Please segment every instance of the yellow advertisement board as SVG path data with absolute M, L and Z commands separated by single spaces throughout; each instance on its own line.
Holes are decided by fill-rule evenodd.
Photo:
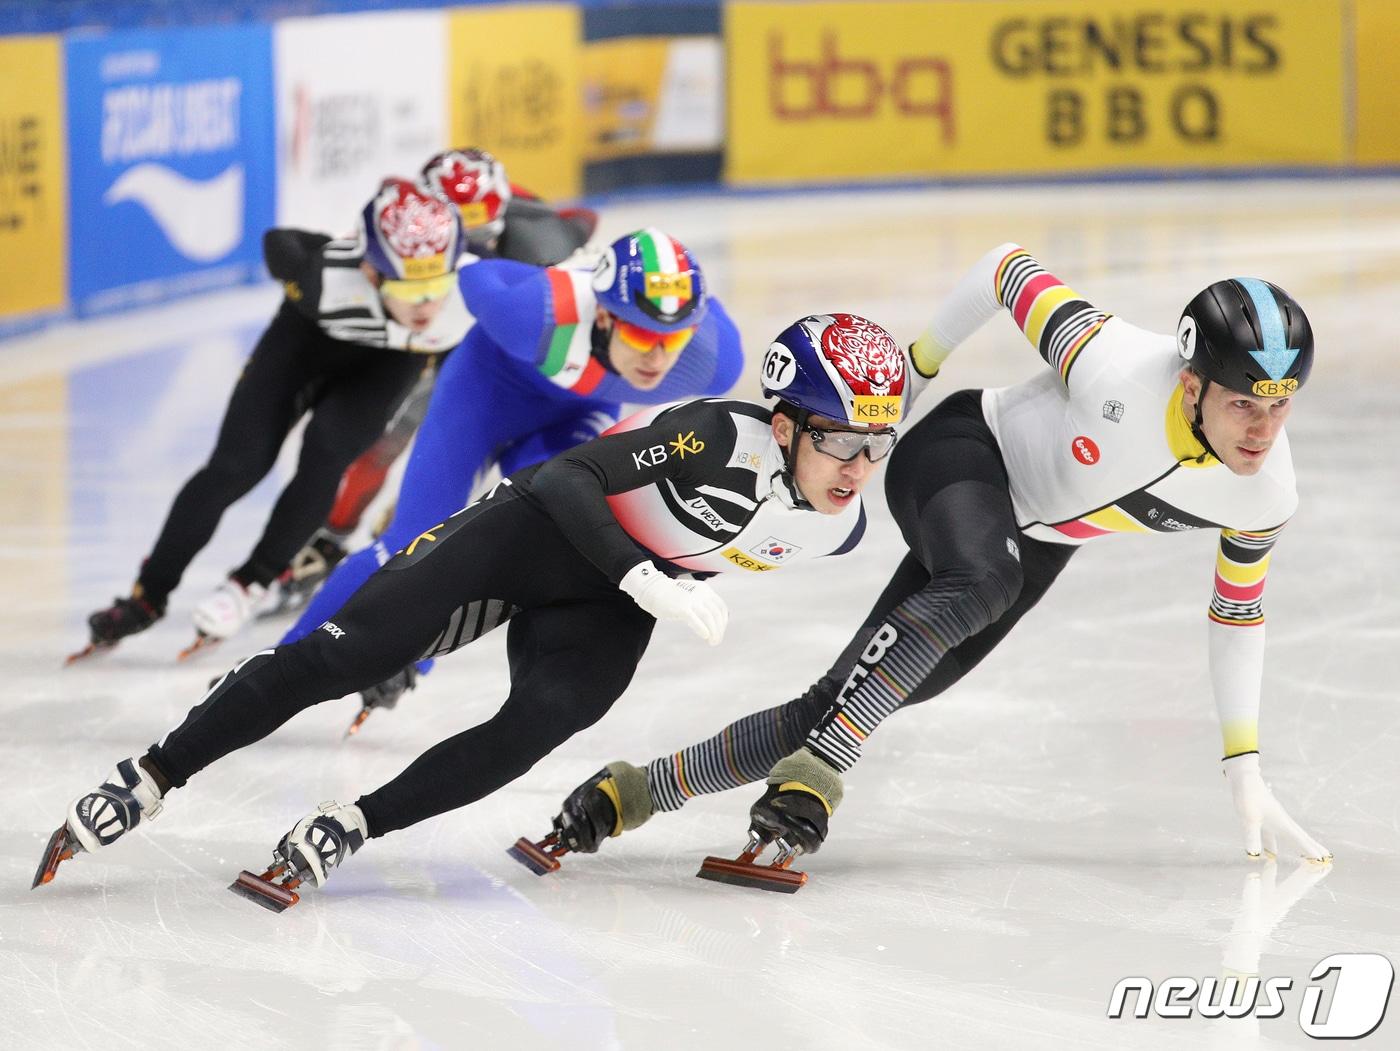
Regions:
M 726 39 L 730 73 L 728 179 L 742 183 L 877 178 L 1339 164 L 1345 160 L 1342 0 L 942 0 L 800 4 L 738 0 L 726 10 Z
M 578 8 L 564 4 L 527 4 L 454 10 L 450 15 L 448 88 L 450 142 L 457 146 L 477 146 L 490 150 L 502 160 L 512 181 L 546 197 L 576 196 L 581 184 L 580 84 L 578 63 L 581 46 L 581 23 Z
M 586 160 L 598 160 L 648 151 L 652 148 L 652 126 L 659 106 L 670 45 L 670 39 L 658 37 L 629 37 L 588 43 L 581 53 L 584 108 L 584 151 Z
M 1400 4 L 1395 0 L 1356 0 L 1355 27 L 1356 89 L 1356 138 L 1355 163 L 1362 165 L 1400 165 L 1400 87 L 1397 83 L 1397 57 L 1400 53 Z
M 0 318 L 63 307 L 67 297 L 67 214 L 66 129 L 64 125 L 60 37 L 54 36 L 21 36 L 0 39 L 0 259 L 4 259 L 4 279 L 0 283 Z

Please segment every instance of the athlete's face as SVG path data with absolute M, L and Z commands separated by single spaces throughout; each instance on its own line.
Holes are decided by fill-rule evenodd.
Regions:
M 383 289 L 383 277 L 367 264 L 360 265 L 376 288 L 381 288 L 380 298 L 386 311 L 392 319 L 413 332 L 422 333 L 432 324 L 444 307 L 448 297 L 444 294 L 428 298 L 419 297 L 407 298 L 396 297 Z M 430 282 L 394 282 L 389 287 L 411 287 L 416 284 L 426 285 Z M 440 289 L 435 287 L 429 290 L 436 294 Z
M 668 352 L 659 340 L 644 349 L 637 345 L 639 332 L 635 329 L 625 338 L 609 313 L 600 308 L 597 313 L 597 325 L 609 334 L 608 353 L 610 362 L 617 373 L 627 382 L 639 390 L 649 391 L 659 386 L 676 363 L 684 349 Z
M 1229 470 L 1238 475 L 1254 475 L 1261 469 L 1291 410 L 1293 397 L 1258 397 L 1229 390 L 1213 382 L 1206 390 L 1201 407 L 1202 422 L 1201 427 L 1214 451 Z M 1202 385 L 1200 378 L 1188 369 L 1180 374 L 1184 390 L 1183 408 L 1188 420 L 1193 420 Z
M 842 461 L 821 452 L 815 447 L 813 436 L 805 429 L 798 437 L 799 444 L 793 474 L 798 490 L 819 513 L 831 515 L 842 513 L 853 502 L 880 466 L 871 462 L 867 452 L 863 451 L 850 461 Z M 795 432 L 795 422 L 787 415 L 776 414 L 771 425 L 775 439 L 785 450 L 789 447 Z M 809 426 L 824 430 L 861 432 L 863 428 L 849 426 L 820 416 L 811 416 Z

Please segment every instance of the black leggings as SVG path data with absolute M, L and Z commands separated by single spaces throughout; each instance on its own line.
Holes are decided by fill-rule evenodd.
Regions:
M 246 564 L 236 572 L 242 581 L 266 584 L 276 577 L 325 519 L 344 471 L 383 431 L 386 423 L 424 369 L 423 356 L 382 350 L 329 339 L 316 325 L 285 302 L 258 343 L 234 387 L 210 460 L 181 489 L 138 579 L 146 595 L 160 605 L 178 585 L 187 565 L 211 538 L 225 510 L 255 486 L 273 466 L 285 437 L 308 408 L 313 415 L 304 433 L 297 470 L 277 500 L 262 535 Z
M 765 776 L 773 763 L 804 744 L 841 771 L 858 760 L 861 742 L 891 712 L 939 695 L 979 664 L 1048 590 L 1076 548 L 1021 536 L 1016 527 L 1004 463 L 980 409 L 980 391 L 961 391 L 949 397 L 899 440 L 886 474 L 887 501 L 909 549 L 859 629 L 825 675 L 796 700 L 736 721 L 713 738 L 648 763 L 650 788 L 656 809 L 673 810 L 693 795 L 724 790 Z
M 565 740 L 600 719 L 625 690 L 647 646 L 655 622 L 569 545 L 548 515 L 504 486 L 426 533 L 377 572 L 332 619 L 296 643 L 255 654 L 230 672 L 148 756 L 174 787 L 223 756 L 263 738 L 305 708 L 379 683 L 416 659 L 461 647 L 507 620 L 511 690 L 494 717 L 433 746 L 385 786 L 358 799 L 372 836 L 379 836 L 482 798 L 518 777 Z

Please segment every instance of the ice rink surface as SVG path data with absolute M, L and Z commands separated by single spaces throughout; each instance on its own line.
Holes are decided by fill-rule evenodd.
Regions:
M 1287 287 L 1308 309 L 1317 335 L 1317 366 L 1288 423 L 1303 503 L 1275 552 L 1266 598 L 1269 644 L 1261 734 L 1265 774 L 1291 813 L 1337 855 L 1332 868 L 1246 862 L 1224 780 L 1204 654 L 1215 536 L 1111 537 L 1092 543 L 998 652 L 948 695 L 892 718 L 869 742 L 822 852 L 800 861 L 811 883 L 790 897 L 695 880 L 701 858 L 740 847 L 754 788 L 698 800 L 539 879 L 504 854 L 518 835 L 542 835 L 565 792 L 612 758 L 646 761 L 801 692 L 845 643 L 902 552 L 877 486 L 867 540 L 854 555 L 718 585 L 733 614 L 725 645 L 712 651 L 677 624 L 661 624 L 632 687 L 609 715 L 492 799 L 369 844 L 328 885 L 277 917 L 224 890 L 239 868 L 261 866 L 281 833 L 322 799 L 351 799 L 384 781 L 431 744 L 491 714 L 506 692 L 503 631 L 453 655 L 393 712 L 376 714 L 356 740 L 341 741 L 356 700 L 329 702 L 200 775 L 147 831 L 65 865 L 52 886 L 28 890 L 43 844 L 72 799 L 178 722 L 217 672 L 281 634 L 272 621 L 182 666 L 191 608 L 249 549 L 291 460 L 230 512 L 156 628 L 72 670 L 61 659 L 85 640 L 85 614 L 126 590 L 180 483 L 206 456 L 234 376 L 278 300 L 270 284 L 0 342 L 0 727 L 0 1048 L 729 1048 L 1173 1048 L 1313 1046 L 1296 1020 L 1312 967 L 1333 952 L 1380 952 L 1400 964 L 1400 597 L 1395 509 L 1400 478 L 1400 182 L 1355 180 L 1102 185 L 633 200 L 603 211 L 603 236 L 654 223 L 690 245 L 738 322 L 752 358 L 797 315 L 843 309 L 868 315 L 910 341 L 944 292 L 989 247 L 1016 239 L 1094 304 L 1151 330 L 1172 331 L 1183 303 L 1213 279 L 1259 275 Z M 1108 999 L 1120 977 L 1220 976 L 1229 970 L 1292 978 L 1283 1018 L 1265 1021 L 1108 1019 Z M 922 408 L 955 389 L 1012 383 L 1045 367 L 1007 318 L 997 318 L 952 358 Z M 1400 1005 L 1364 1042 L 1400 1047 Z M 751 369 L 737 394 L 757 394 Z

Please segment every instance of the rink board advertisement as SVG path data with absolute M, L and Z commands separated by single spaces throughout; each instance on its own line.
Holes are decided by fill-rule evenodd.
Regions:
M 446 100 L 444 91 L 446 14 L 438 12 L 399 12 L 289 19 L 277 23 L 274 29 L 278 161 L 277 222 L 338 235 L 349 232 L 359 211 L 385 175 L 415 176 L 426 159 L 447 146 Z
M 699 35 L 678 37 L 636 36 L 587 42 L 582 54 L 582 76 L 585 161 L 598 161 L 639 154 L 715 151 L 723 145 L 723 51 L 720 37 Z
M 1396 57 L 1400 50 L 1400 4 L 1393 0 L 1356 0 L 1355 23 L 1356 99 L 1356 142 L 1354 162 L 1361 165 L 1400 166 L 1400 91 L 1396 85 Z
M 6 318 L 63 308 L 66 301 L 66 173 L 61 74 L 61 41 L 58 35 L 0 38 L 0 259 L 4 259 L 4 279 L 0 281 L 0 332 L 4 331 Z
M 1336 165 L 1346 162 L 1342 0 L 1154 0 L 1043 0 L 1036 2 L 921 2 L 788 4 L 737 2 L 726 8 L 730 182 L 833 181 L 947 175 L 1025 175 L 1124 170 Z
M 66 52 L 71 200 L 71 284 L 74 309 L 81 314 L 160 300 L 172 295 L 246 281 L 261 272 L 261 233 L 273 223 L 274 169 L 270 31 L 256 26 L 68 35 Z
M 579 67 L 581 16 L 576 6 L 560 4 L 531 4 L 456 10 L 450 13 L 449 94 L 450 142 L 486 147 L 503 161 L 511 180 L 545 197 L 577 196 L 581 183 L 581 117 Z

